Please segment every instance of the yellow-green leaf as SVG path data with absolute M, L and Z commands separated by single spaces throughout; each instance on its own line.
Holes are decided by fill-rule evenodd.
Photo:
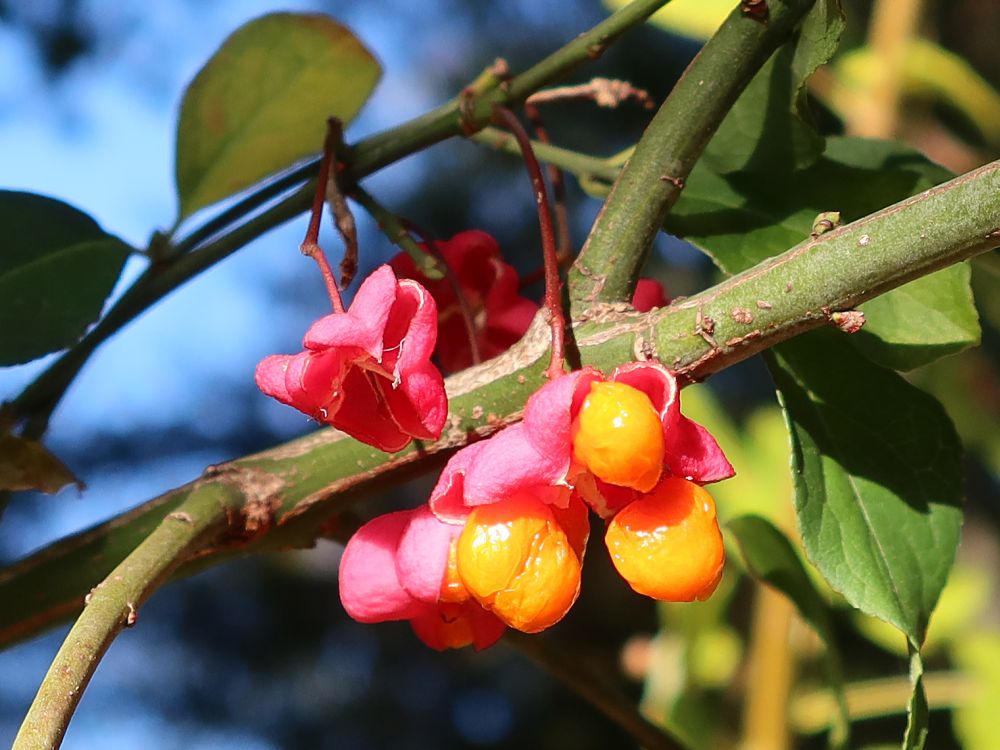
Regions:
M 736 0 L 674 0 L 658 11 L 649 19 L 654 24 L 674 33 L 700 40 L 708 39 L 737 5 Z M 616 11 L 627 4 L 632 0 L 605 0 L 606 7 Z
M 1000 143 L 1000 93 L 966 61 L 929 40 L 913 39 L 908 43 L 902 69 L 902 85 L 905 96 L 936 99 L 945 102 L 963 113 L 977 128 L 986 140 L 994 144 Z M 862 47 L 844 54 L 835 64 L 834 86 L 828 102 L 845 118 L 856 105 L 857 97 L 867 91 L 882 73 L 878 59 L 869 47 Z
M 15 491 L 36 490 L 49 494 L 54 494 L 68 485 L 75 484 L 82 489 L 83 485 L 65 465 L 39 442 L 8 434 L 0 436 L 0 490 Z
M 347 122 L 353 118 L 371 94 L 382 72 L 378 62 L 349 29 L 325 16 L 314 14 L 274 13 L 254 20 L 235 31 L 199 72 L 184 94 L 178 126 L 175 171 L 181 218 L 244 189 L 259 180 L 321 150 L 328 116 Z

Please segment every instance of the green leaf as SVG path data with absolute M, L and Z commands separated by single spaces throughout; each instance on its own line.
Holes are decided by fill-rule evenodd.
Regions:
M 912 688 L 912 693 L 907 709 L 907 725 L 902 746 L 903 750 L 923 750 L 928 732 L 929 716 L 929 707 L 923 683 L 924 667 L 919 649 L 910 643 L 910 677 Z
M 370 95 L 382 72 L 377 60 L 348 29 L 325 16 L 314 14 L 274 13 L 254 20 L 236 30 L 198 73 L 186 91 L 181 107 L 177 137 L 176 180 L 180 206 L 180 218 L 244 189 L 259 180 L 321 150 L 328 117 L 336 117 L 345 124 L 353 118 Z
M 5 233 L 3 249 L 0 258 L 0 366 L 20 364 L 73 344 L 100 315 L 105 300 L 112 291 L 131 248 L 117 238 L 104 232 L 91 217 L 61 201 L 35 194 L 0 190 L 0 223 Z
M 845 696 L 841 663 L 834 639 L 826 602 L 811 580 L 803 564 L 788 538 L 768 520 L 758 516 L 746 515 L 731 520 L 727 525 L 738 541 L 747 568 L 753 576 L 778 590 L 790 599 L 801 615 L 815 630 L 826 645 L 828 678 L 836 698 L 838 708 L 831 731 L 830 744 L 840 748 L 847 742 L 849 727 L 849 715 Z
M 754 173 L 721 175 L 700 164 L 693 172 L 667 224 L 667 229 L 702 249 L 727 273 L 737 273 L 808 239 L 818 213 L 838 210 L 846 224 L 947 179 L 950 174 L 918 153 L 896 143 L 855 138 L 829 138 L 822 159 L 780 180 L 768 180 Z M 979 342 L 979 320 L 970 294 L 968 264 L 957 264 L 899 288 L 861 306 L 867 317 L 863 330 L 849 340 L 877 364 L 896 369 L 910 369 Z
M 850 340 L 872 361 L 892 369 L 909 370 L 978 344 L 980 340 L 980 325 L 970 285 L 972 268 L 969 263 L 961 263 L 908 283 L 898 289 L 869 301 L 860 306 L 871 325 L 867 325 Z
M 796 514 L 807 555 L 829 583 L 854 606 L 899 628 L 916 645 L 923 641 L 930 616 L 948 576 L 959 540 L 962 514 L 961 447 L 956 432 L 940 404 L 890 370 L 872 364 L 852 349 L 838 332 L 827 330 L 801 336 L 776 348 L 777 358 L 768 358 L 784 409 L 792 440 Z
M 802 563 L 786 535 L 769 521 L 759 516 L 747 515 L 730 520 L 727 525 L 736 538 L 749 572 L 755 577 L 783 593 L 794 603 L 800 614 L 828 644 L 832 641 L 832 632 L 826 603 L 820 593 L 813 585 Z
M 0 435 L 0 490 L 17 491 L 36 490 L 49 494 L 54 494 L 69 484 L 75 484 L 82 490 L 84 485 L 59 459 L 45 448 L 41 443 L 9 434 Z
M 705 152 L 703 160 L 714 172 L 754 171 L 771 175 L 805 167 L 814 162 L 823 152 L 824 140 L 809 121 L 806 103 L 806 87 L 809 79 L 819 66 L 828 61 L 837 49 L 845 24 L 843 12 L 837 0 L 819 0 L 807 14 L 794 40 L 780 47 L 756 74 L 723 121 Z

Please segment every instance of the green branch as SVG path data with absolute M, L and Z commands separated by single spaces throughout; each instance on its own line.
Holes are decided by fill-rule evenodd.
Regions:
M 608 182 L 614 182 L 620 171 L 620 167 L 611 160 L 587 155 L 532 139 L 532 148 L 539 159 L 572 173 L 580 180 L 597 179 Z M 520 157 L 521 153 L 515 138 L 508 132 L 492 127 L 486 127 L 469 138 L 476 143 Z
M 598 305 L 574 325 L 575 341 L 582 362 L 606 370 L 640 356 L 653 355 L 689 379 L 700 379 L 803 331 L 827 324 L 832 312 L 850 309 L 896 286 L 1000 244 L 1000 162 L 996 162 L 862 219 L 821 235 L 697 295 L 646 315 L 632 314 L 624 304 Z M 213 564 L 234 554 L 309 545 L 329 527 L 330 518 L 373 486 L 398 480 L 400 473 L 425 470 L 476 435 L 485 435 L 516 419 L 527 397 L 542 384 L 548 349 L 548 330 L 539 319 L 524 340 L 504 355 L 448 379 L 450 418 L 441 441 L 412 446 L 390 457 L 328 429 L 224 466 L 224 470 L 200 480 L 200 486 L 241 476 L 241 486 L 263 487 L 275 521 L 267 532 L 250 540 L 238 535 L 218 542 L 198 560 L 198 566 Z M 80 610 L 83 595 L 189 496 L 196 484 L 163 495 L 118 518 L 57 543 L 0 572 L 0 644 L 7 644 L 30 636 Z
M 13 413 L 29 419 L 25 432 L 30 437 L 40 437 L 47 428 L 49 416 L 83 365 L 100 344 L 168 293 L 259 236 L 305 211 L 310 205 L 319 160 L 315 160 L 284 176 L 270 179 L 251 194 L 163 252 L 166 261 L 152 264 L 111 308 L 105 317 L 75 346 L 56 360 L 12 402 Z M 465 97 L 460 95 L 435 110 L 348 147 L 343 155 L 345 181 L 357 181 L 385 166 L 442 140 L 480 129 L 491 121 L 494 104 L 516 105 L 541 88 L 600 55 L 613 41 L 648 17 L 669 0 L 635 0 L 504 85 Z M 269 201 L 300 184 L 299 188 L 265 211 L 228 232 L 226 228 L 237 224 Z
M 767 0 L 768 19 L 764 23 L 737 7 L 694 59 L 654 117 L 616 181 L 569 276 L 569 293 L 575 315 L 593 303 L 628 300 L 658 230 L 679 196 L 694 165 L 734 102 L 760 67 L 777 48 L 791 37 L 794 29 L 812 6 L 815 0 Z
M 213 483 L 193 491 L 182 506 L 164 518 L 158 527 L 102 581 L 91 592 L 84 610 L 64 641 L 48 671 L 14 741 L 12 750 L 47 750 L 58 747 L 83 692 L 107 648 L 121 629 L 135 624 L 141 604 L 171 573 L 207 539 L 217 535 L 244 500 L 244 493 L 221 483 Z

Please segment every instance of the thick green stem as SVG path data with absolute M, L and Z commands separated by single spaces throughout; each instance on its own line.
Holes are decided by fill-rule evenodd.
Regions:
M 221 482 L 195 489 L 178 509 L 164 518 L 158 527 L 101 582 L 92 590 L 81 615 L 67 636 L 50 667 L 15 739 L 12 750 L 50 750 L 59 746 L 74 711 L 101 658 L 117 634 L 124 628 L 135 624 L 140 605 L 175 569 L 205 542 L 225 527 L 243 500 L 241 492 Z
M 15 414 L 27 418 L 35 416 L 30 435 L 37 438 L 45 431 L 49 416 L 76 375 L 100 344 L 175 288 L 260 235 L 308 209 L 316 186 L 307 183 L 261 214 L 223 235 L 222 231 L 302 179 L 313 180 L 319 165 L 318 159 L 268 183 L 169 248 L 163 265 L 152 265 L 112 307 L 100 323 L 75 346 L 59 358 L 22 392 L 11 404 Z M 600 56 L 604 49 L 625 32 L 642 22 L 669 0 L 635 0 L 510 81 L 479 96 L 458 97 L 428 113 L 350 146 L 343 155 L 345 184 L 349 184 L 397 160 L 450 137 L 480 129 L 491 121 L 494 104 L 515 105 L 542 87 L 562 77 L 581 64 Z M 221 233 L 216 239 L 188 254 L 201 242 Z
M 846 310 L 901 284 L 1000 244 L 1000 162 L 995 162 L 861 220 L 815 237 L 702 293 L 645 315 L 629 312 L 627 305 L 599 305 L 575 323 L 575 342 L 582 362 L 606 370 L 637 357 L 655 356 L 688 379 L 700 379 L 810 328 L 827 324 L 832 312 Z M 267 534 L 249 541 L 238 535 L 199 559 L 199 565 L 211 564 L 239 552 L 307 545 L 328 528 L 329 518 L 371 485 L 399 478 L 399 473 L 422 469 L 476 435 L 485 435 L 516 419 L 528 396 L 541 385 L 548 352 L 548 330 L 538 319 L 523 341 L 503 356 L 448 379 L 450 417 L 445 433 L 437 443 L 412 446 L 390 457 L 328 429 L 230 464 L 204 481 L 223 481 L 234 473 L 243 478 L 240 486 L 264 487 L 276 522 Z M 172 491 L 119 518 L 59 542 L 0 572 L 0 645 L 23 639 L 79 610 L 83 595 L 190 494 L 190 486 Z
M 793 31 L 815 0 L 768 0 L 766 23 L 737 7 L 689 66 L 651 122 L 616 181 L 569 276 L 570 297 L 575 315 L 595 303 L 628 300 L 655 236 L 679 196 L 694 165 L 735 101 L 760 67 L 777 48 L 791 37 Z

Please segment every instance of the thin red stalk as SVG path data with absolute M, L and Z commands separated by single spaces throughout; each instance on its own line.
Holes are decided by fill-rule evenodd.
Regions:
M 333 157 L 336 146 L 336 127 L 330 122 L 324 144 L 324 150 L 319 169 L 315 194 L 308 228 L 304 240 L 300 246 L 301 252 L 315 261 L 319 267 L 335 313 L 343 313 L 345 310 L 334 274 L 327 258 L 318 241 L 319 232 Z
M 345 246 L 344 254 L 340 266 L 340 289 L 346 289 L 353 280 L 357 271 L 359 251 L 356 224 L 347 201 L 341 191 L 337 176 L 337 167 L 334 167 L 326 183 L 327 199 L 337 229 L 341 236 Z M 336 153 L 337 147 L 343 144 L 343 132 L 340 120 L 330 117 L 328 121 L 328 138 L 331 142 L 332 153 Z
M 555 219 L 557 238 L 557 257 L 561 263 L 568 259 L 571 251 L 571 240 L 566 199 L 566 187 L 563 172 L 559 167 L 550 162 L 546 165 L 553 194 L 553 208 Z M 551 141 L 539 110 L 536 106 L 527 100 L 524 105 L 524 112 L 535 131 L 538 141 L 551 146 Z
M 455 294 L 464 323 L 470 347 L 473 364 L 478 364 L 482 362 L 482 355 L 478 340 L 472 309 L 450 264 L 441 251 L 436 241 L 425 231 L 408 219 L 401 219 L 404 226 L 411 232 L 417 236 L 440 263 L 443 269 L 445 277 Z
M 508 109 L 499 105 L 494 107 L 494 119 L 509 129 L 518 142 L 531 181 L 539 216 L 545 274 L 545 288 L 544 303 L 549 313 L 552 335 L 550 364 L 545 374 L 551 379 L 564 374 L 565 354 L 565 334 L 566 322 L 561 303 L 559 269 L 555 238 L 549 201 L 540 165 L 533 151 L 529 136 L 516 116 Z

